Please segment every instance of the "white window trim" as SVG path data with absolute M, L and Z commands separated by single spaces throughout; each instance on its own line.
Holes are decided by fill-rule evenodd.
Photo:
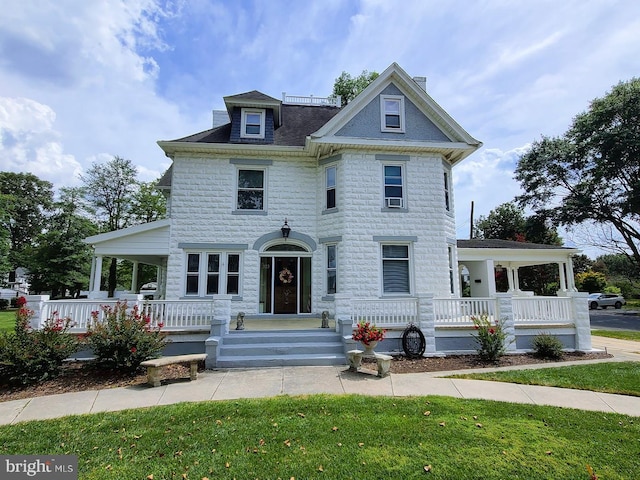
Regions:
M 399 210 L 403 211 L 407 209 L 406 189 L 406 164 L 402 163 L 382 163 L 382 205 L 383 209 L 388 210 Z M 385 179 L 386 177 L 385 172 L 385 168 L 390 166 L 397 167 L 401 167 L 401 181 L 402 197 L 386 197 L 386 189 L 387 185 Z M 401 198 L 400 206 L 395 206 L 389 207 L 387 198 Z M 391 186 L 398 186 L 396 185 L 388 185 Z
M 450 213 L 452 209 L 451 208 L 451 177 L 450 172 L 444 171 L 443 179 L 444 183 L 445 208 L 448 213 Z
M 236 170 L 235 184 L 234 197 L 234 210 L 238 212 L 267 212 L 267 195 L 268 173 L 267 168 L 255 168 L 251 166 L 239 166 Z M 262 209 L 241 209 L 238 203 L 238 194 L 241 189 L 239 186 L 239 175 L 240 171 L 263 171 L 263 188 L 262 186 L 263 198 Z
M 384 132 L 401 133 L 405 133 L 405 119 L 404 96 L 398 95 L 380 95 L 380 104 L 381 126 L 381 131 Z M 386 100 L 397 101 L 399 104 L 399 128 L 388 127 L 386 123 L 386 117 L 385 102 Z
M 413 295 L 414 289 L 413 257 L 413 242 L 390 242 L 386 241 L 384 242 L 380 242 L 379 248 L 380 264 L 380 291 L 382 297 L 403 297 Z M 396 245 L 407 246 L 408 261 L 408 272 L 409 292 L 385 292 L 384 279 L 384 263 L 383 246 Z
M 338 293 L 338 287 L 337 283 L 338 277 L 338 247 L 337 243 L 331 243 L 325 245 L 325 266 L 324 270 L 325 274 L 324 283 L 325 281 L 325 286 L 324 291 L 327 296 L 332 296 Z M 335 271 L 336 285 L 336 291 L 329 294 L 328 275 L 328 271 Z M 332 247 L 335 249 L 335 268 L 330 268 L 328 264 L 329 256 L 329 248 Z
M 242 252 L 238 251 L 209 250 L 205 251 L 193 251 L 184 251 L 185 265 L 184 271 L 185 277 L 183 291 L 184 296 L 190 298 L 210 298 L 215 294 L 207 294 L 208 266 L 208 255 L 219 255 L 220 257 L 218 276 L 218 294 L 226 294 L 227 288 L 227 282 L 229 275 L 228 267 L 229 261 L 228 259 L 229 255 L 238 255 L 239 259 L 239 265 L 238 272 L 230 272 L 234 275 L 238 274 L 238 293 L 232 294 L 235 297 L 242 297 L 243 261 Z M 187 293 L 187 278 L 188 256 L 191 254 L 199 254 L 198 285 L 198 293 Z
M 337 196 L 338 170 L 337 165 L 329 165 L 325 167 L 325 210 L 332 210 L 337 209 L 338 205 Z M 335 183 L 333 187 L 329 187 L 328 182 L 328 173 L 329 169 L 335 169 Z M 328 191 L 332 188 L 334 191 L 334 201 L 335 205 L 332 207 L 327 206 L 327 197 Z
M 241 125 L 240 138 L 258 138 L 262 139 L 265 138 L 265 110 L 257 109 L 241 108 Z M 246 120 L 248 114 L 260 114 L 260 134 L 250 134 L 246 133 L 246 128 L 247 124 Z

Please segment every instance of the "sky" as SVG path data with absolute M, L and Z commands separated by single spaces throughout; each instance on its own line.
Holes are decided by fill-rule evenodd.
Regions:
M 223 97 L 256 89 L 278 99 L 282 94 L 328 96 L 340 72 L 382 71 L 395 61 L 411 76 L 426 76 L 428 94 L 484 146 L 454 169 L 455 202 L 458 238 L 468 238 L 472 200 L 475 219 L 520 194 L 519 184 L 512 178 L 519 156 L 542 136 L 563 135 L 575 115 L 588 109 L 590 100 L 604 96 L 614 85 L 640 75 L 640 3 L 636 0 L 520 0 L 227 0 L 5 0 L 0 18 L 0 171 L 30 172 L 58 187 L 80 185 L 80 176 L 94 163 L 104 163 L 117 155 L 130 160 L 138 169 L 140 180 L 150 181 L 159 177 L 171 163 L 155 142 L 174 139 L 211 128 L 213 109 L 224 109 Z M 565 236 L 566 243 L 584 248 L 577 239 Z

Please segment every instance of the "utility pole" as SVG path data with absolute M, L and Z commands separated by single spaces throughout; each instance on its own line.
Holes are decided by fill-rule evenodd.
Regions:
M 474 209 L 474 201 L 471 201 L 470 221 L 470 230 L 469 239 L 473 239 L 473 229 Z

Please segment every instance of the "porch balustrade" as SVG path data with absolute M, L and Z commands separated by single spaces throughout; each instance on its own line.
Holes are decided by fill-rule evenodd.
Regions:
M 361 321 L 369 322 L 381 327 L 390 326 L 405 325 L 418 322 L 418 300 L 414 298 L 408 299 L 383 300 L 379 299 L 355 299 L 351 301 L 352 317 L 354 326 Z
M 466 326 L 473 325 L 472 317 L 479 317 L 484 314 L 488 315 L 489 319 L 493 320 L 498 309 L 496 299 L 490 298 L 464 298 L 462 299 L 434 299 L 434 313 L 436 326 Z
M 209 300 L 155 300 L 133 301 L 129 300 L 127 304 L 130 309 L 137 303 L 141 313 L 150 316 L 153 326 L 162 323 L 165 330 L 178 329 L 206 329 L 210 328 L 213 311 L 213 302 Z M 39 318 L 39 325 L 47 319 L 52 317 L 56 313 L 59 318 L 69 318 L 74 322 L 71 332 L 85 332 L 92 316 L 92 312 L 98 312 L 97 317 L 99 321 L 105 319 L 104 306 L 114 307 L 118 300 L 57 300 L 42 302 L 42 308 Z
M 574 323 L 572 311 L 572 298 L 554 297 L 514 297 L 512 300 L 514 319 L 515 325 L 540 324 L 555 324 Z

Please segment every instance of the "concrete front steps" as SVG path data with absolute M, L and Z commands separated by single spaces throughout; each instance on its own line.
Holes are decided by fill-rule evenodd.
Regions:
M 318 366 L 343 365 L 347 363 L 341 338 L 335 331 L 322 329 L 306 330 L 232 331 L 223 337 L 216 363 L 216 368 L 237 368 L 283 366 Z

